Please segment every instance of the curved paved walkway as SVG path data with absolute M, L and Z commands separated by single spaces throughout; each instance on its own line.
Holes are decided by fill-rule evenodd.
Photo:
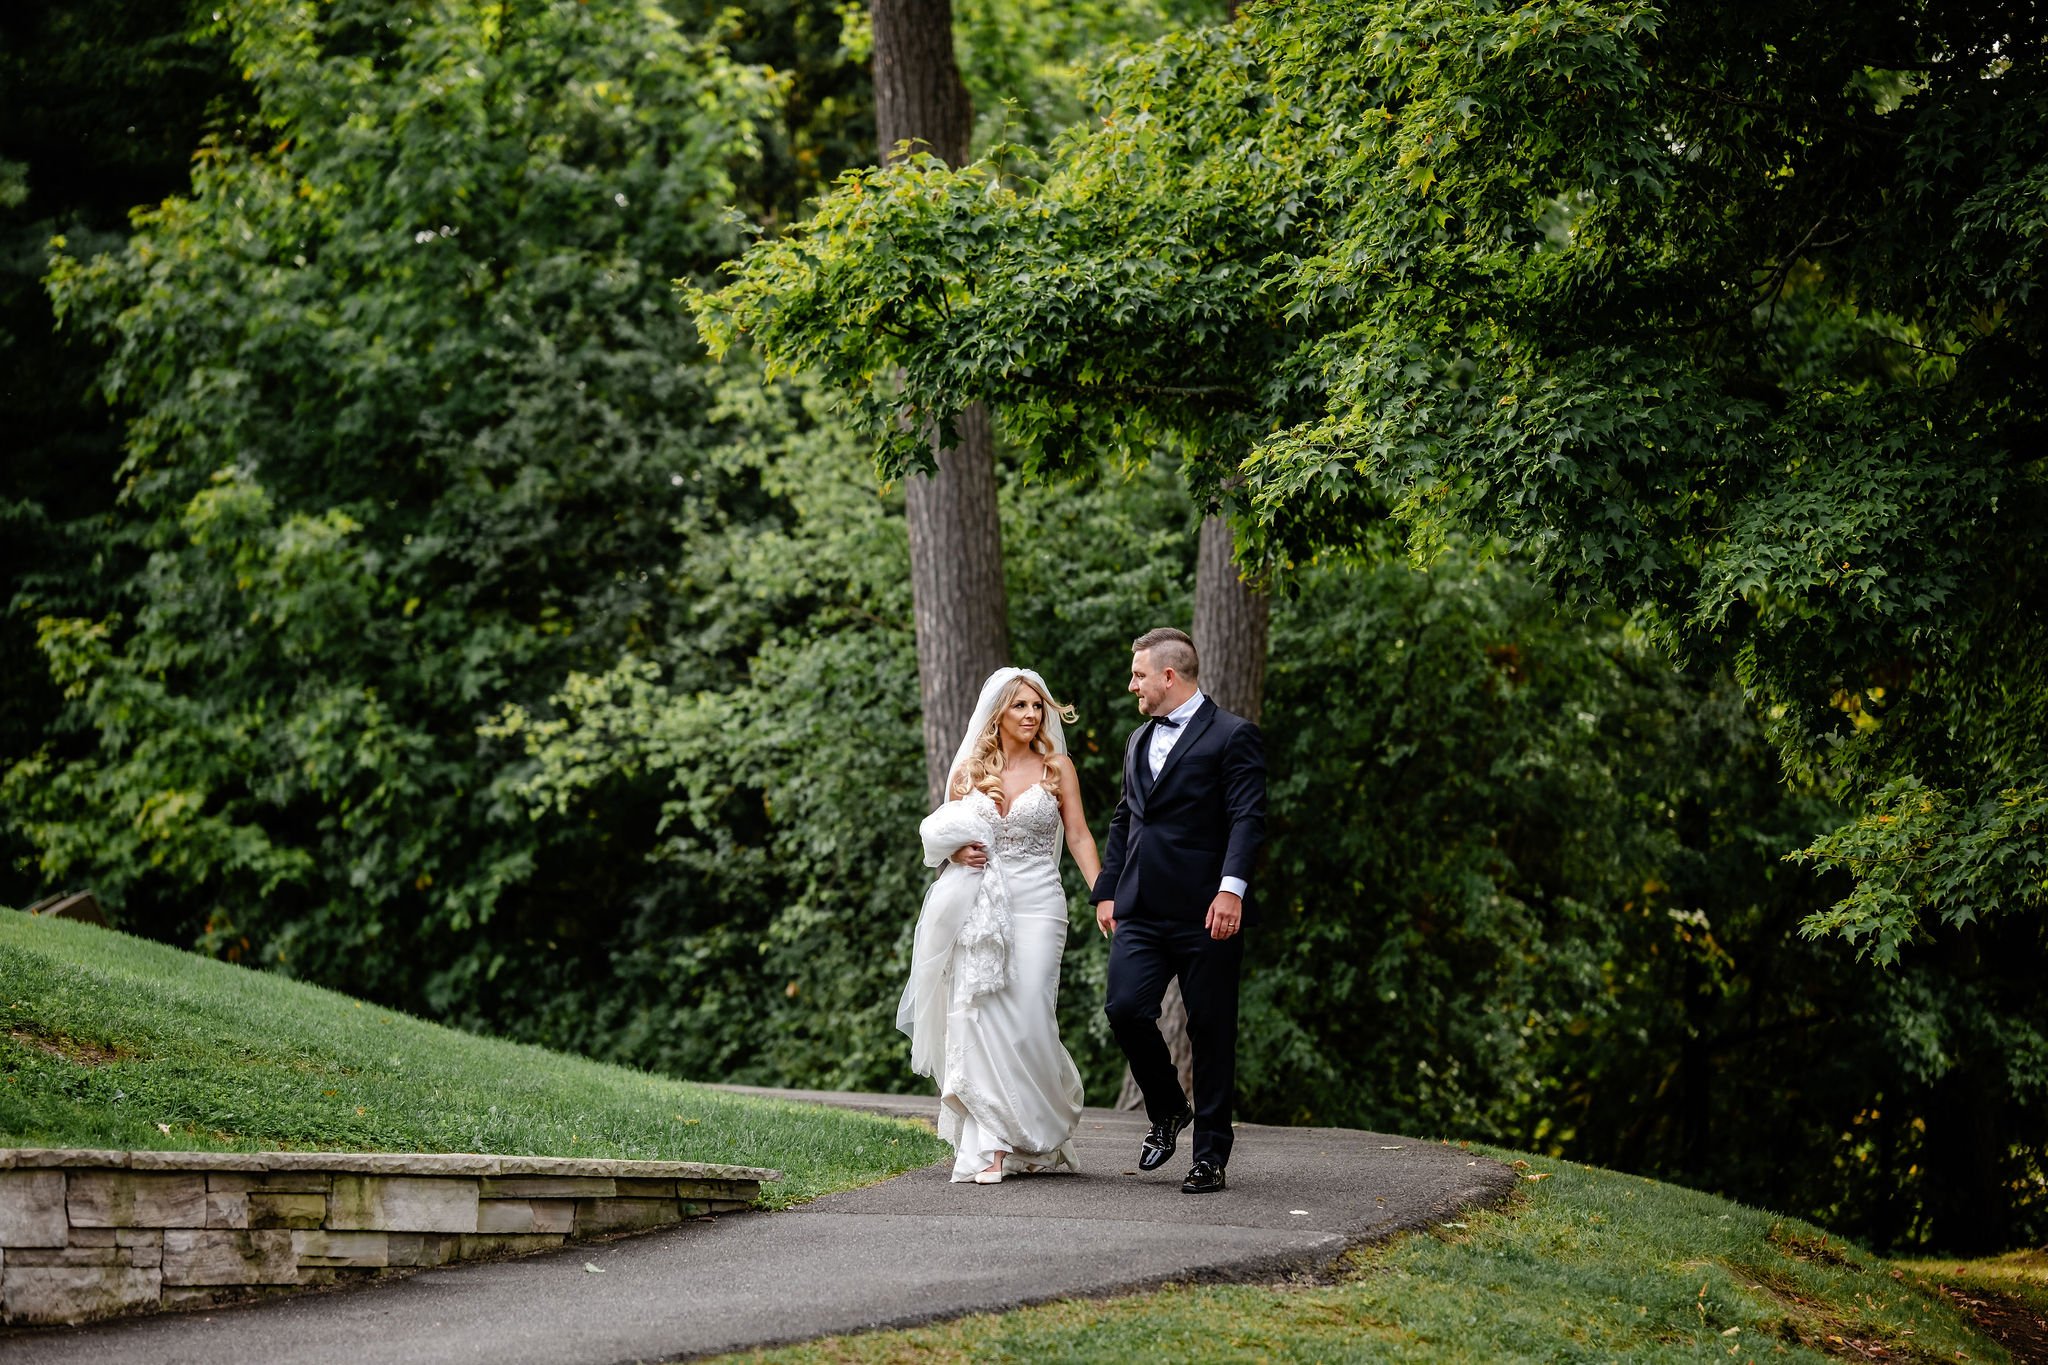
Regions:
M 10 1365 L 245 1365 L 303 1361 L 311 1365 L 437 1365 L 454 1362 L 604 1365 L 692 1356 L 1181 1281 L 1267 1278 L 1324 1267 L 1349 1246 L 1440 1221 L 1462 1208 L 1502 1200 L 1515 1183 L 1513 1171 L 1449 1145 L 1342 1129 L 1240 1127 L 1226 1193 L 1195 1198 L 1178 1193 L 1186 1149 L 1158 1173 L 1136 1175 L 1135 1157 L 1145 1124 L 1133 1114 L 1087 1109 L 1077 1141 L 1084 1173 L 1014 1178 L 997 1187 L 951 1186 L 941 1165 L 781 1212 L 720 1217 L 630 1239 L 505 1262 L 450 1267 L 354 1290 L 71 1329 L 0 1335 L 0 1353 Z M 750 1091 L 926 1119 L 933 1100 L 814 1092 Z

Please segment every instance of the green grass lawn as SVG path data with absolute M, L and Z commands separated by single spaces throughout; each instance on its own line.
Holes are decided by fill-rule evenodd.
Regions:
M 2048 1315 L 2048 1248 L 2016 1251 L 1994 1257 L 1967 1261 L 1943 1258 L 1900 1260 L 1897 1265 L 1923 1278 L 1966 1291 L 1985 1290 L 2021 1301 L 2040 1314 Z
M 1333 1283 L 1289 1286 L 1190 1286 L 1113 1299 L 1065 1301 L 1006 1314 L 978 1316 L 915 1330 L 842 1337 L 727 1359 L 757 1362 L 1016 1361 L 1020 1362 L 1237 1361 L 1553 1362 L 2006 1361 L 2007 1353 L 1975 1331 L 1950 1300 L 1901 1264 L 1886 1262 L 1804 1224 L 1678 1187 L 1592 1168 L 1476 1148 L 1505 1161 L 1524 1161 L 1531 1180 L 1504 1211 L 1468 1213 L 1431 1231 L 1350 1254 Z
M 764 1188 L 764 1202 L 779 1207 L 937 1161 L 948 1149 L 920 1125 L 840 1111 L 756 1100 L 528 1046 L 472 1036 L 282 977 L 242 968 L 93 926 L 0 910 L 0 1145 L 222 1150 L 295 1149 L 445 1152 L 688 1160 L 774 1167 L 786 1180 Z
M 2009 1346 L 2016 1339 L 2027 1343 L 2026 1349 L 2014 1346 L 2014 1357 L 2048 1362 L 2048 1247 L 1971 1260 L 1941 1259 L 1902 1260 L 1894 1263 L 1913 1277 L 1968 1305 L 1976 1316 L 2002 1327 Z
M 1947 1288 L 2048 1308 L 2048 1260 L 2033 1252 L 1982 1262 L 1885 1262 L 1807 1225 L 1670 1185 L 1561 1162 L 1490 1152 L 1533 1176 L 1507 1211 L 1470 1213 L 1427 1233 L 1352 1254 L 1331 1284 L 1185 1287 L 1115 1299 L 1066 1302 L 914 1330 L 830 1339 L 744 1359 L 775 1362 L 932 1360 L 1471 1361 L 2006 1361 L 2007 1353 L 1973 1329 Z M 789 1177 L 764 1195 L 777 1206 L 877 1180 L 944 1157 L 946 1148 L 922 1126 L 843 1111 L 759 1101 L 534 1048 L 470 1036 L 328 991 L 88 926 L 0 911 L 0 1145 L 252 1150 L 262 1148 L 484 1152 L 696 1160 L 778 1167 Z

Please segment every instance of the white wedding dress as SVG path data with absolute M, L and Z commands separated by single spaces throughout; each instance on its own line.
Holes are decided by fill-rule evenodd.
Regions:
M 944 1057 L 940 1081 L 939 1135 L 957 1150 L 952 1179 L 964 1183 L 993 1164 L 995 1151 L 1006 1151 L 1005 1172 L 1045 1170 L 1075 1165 L 1072 1145 L 1084 1100 L 1078 1067 L 1060 1041 L 1056 1013 L 1062 956 L 1068 929 L 1068 907 L 1058 870 L 1062 825 L 1057 797 L 1037 784 L 1018 797 L 1006 816 L 984 792 L 971 793 L 965 800 L 994 830 L 985 877 L 1001 877 L 1007 895 L 1012 934 L 1007 981 L 1000 989 L 969 996 L 966 971 L 949 971 Z

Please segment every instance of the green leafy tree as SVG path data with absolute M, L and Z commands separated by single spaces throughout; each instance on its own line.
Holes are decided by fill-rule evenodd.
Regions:
M 1256 566 L 1285 575 L 1321 554 L 1372 554 L 1384 525 L 1424 564 L 1470 535 L 1522 557 L 1564 598 L 1618 607 L 1671 659 L 1737 679 L 1791 778 L 1847 805 L 1846 822 L 1775 849 L 1850 878 L 1812 883 L 1801 927 L 1911 975 L 1868 988 L 1894 1003 L 1927 990 L 1912 1030 L 1940 1175 L 1917 1231 L 1966 1247 L 2010 1237 L 2013 1192 L 2038 1188 L 2044 1123 L 2040 998 L 2048 877 L 2043 589 L 2042 322 L 2036 296 L 2048 97 L 2041 35 L 2008 10 L 1756 4 L 1668 13 L 1644 3 L 1395 1 L 1258 6 L 1230 28 L 1172 35 L 1100 68 L 1096 118 L 1039 155 L 1007 147 L 958 170 L 930 161 L 847 176 L 803 226 L 753 247 L 723 289 L 694 300 L 713 348 L 747 341 L 776 369 L 820 375 L 889 470 L 914 466 L 919 419 L 984 399 L 1040 471 L 1181 454 L 1196 493 L 1234 511 Z
M 100 385 L 128 426 L 119 502 L 98 528 L 132 554 L 33 602 L 50 690 L 26 714 L 7 780 L 7 831 L 36 854 L 30 884 L 92 884 L 129 926 L 499 1028 L 576 1030 L 627 970 L 675 970 L 655 924 L 741 946 L 673 988 L 759 978 L 750 934 L 772 907 L 744 877 L 705 888 L 615 851 L 653 829 L 665 796 L 658 787 L 620 783 L 571 822 L 533 821 L 509 794 L 531 763 L 520 746 L 477 731 L 508 702 L 538 705 L 571 674 L 658 653 L 667 682 L 692 694 L 730 691 L 783 636 L 809 639 L 811 599 L 733 583 L 792 505 L 757 465 L 720 452 L 827 440 L 795 406 L 743 399 L 753 374 L 708 375 L 664 281 L 704 270 L 738 245 L 730 202 L 772 218 L 848 143 L 824 134 L 862 96 L 832 7 L 759 5 L 711 38 L 692 36 L 708 16 L 629 5 L 252 4 L 224 6 L 198 39 L 241 71 L 246 118 L 221 123 L 192 164 L 190 190 L 143 213 L 131 240 L 73 237 L 51 280 L 69 335 L 106 350 Z M 1040 40 L 975 51 L 967 74 L 992 109 L 1060 110 L 1076 44 L 1165 13 L 1085 5 L 1044 29 L 986 5 L 970 11 L 980 28 Z M 734 60 L 732 49 L 797 55 L 789 78 Z M 749 838 L 763 811 L 720 813 Z
M 2044 752 L 2040 313 L 2033 296 L 2048 100 L 2038 33 L 2010 28 L 2008 12 L 1754 5 L 1670 15 L 1641 3 L 1450 4 L 1401 1 L 1259 8 L 1233 28 L 1172 36 L 1103 70 L 1097 122 L 1076 128 L 1041 162 L 1005 151 L 957 172 L 931 162 L 849 177 L 798 232 L 754 246 L 732 284 L 697 303 L 713 346 L 750 336 L 775 367 L 805 367 L 839 388 L 888 469 L 912 465 L 917 415 L 984 397 L 1041 462 L 1060 467 L 1179 442 L 1201 492 L 1220 492 L 1263 537 L 1264 564 L 1349 546 L 1390 517 L 1424 557 L 1460 527 L 1502 538 L 1566 591 L 1634 609 L 1676 658 L 1727 662 L 1767 713 L 1786 764 L 1866 803 L 1859 822 L 1810 845 L 1806 856 L 1858 872 L 1850 894 L 1809 922 L 1888 963 L 1917 935 L 2040 907 L 2048 893 Z
M 191 32 L 191 18 L 182 5 L 136 6 L 111 0 L 37 1 L 0 11 L 0 102 L 9 114 L 0 127 L 0 348 L 8 380 L 0 389 L 0 430 L 7 432 L 6 477 L 0 492 L 0 770 L 47 744 L 66 754 L 77 741 L 52 724 L 63 703 L 35 641 L 38 616 L 93 610 L 96 584 L 132 572 L 136 561 L 115 507 L 121 430 L 94 390 L 100 351 L 83 337 L 58 332 L 43 282 L 52 236 L 62 234 L 85 250 L 113 249 L 125 235 L 129 208 L 174 193 L 187 182 L 190 155 L 209 117 L 232 129 L 238 109 L 226 44 Z M 31 845 L 0 819 L 0 903 L 26 904 L 41 892 Z
M 1514 1144 L 1714 1188 L 1888 1245 L 2026 1244 L 2043 1228 L 2042 1144 L 2048 1128 L 2033 1061 L 2045 1042 L 2032 999 L 2039 958 L 1968 962 L 1942 943 L 1877 974 L 1799 927 L 1813 906 L 1840 894 L 1847 876 L 1784 861 L 1842 815 L 1821 792 L 1783 782 L 1774 748 L 1733 676 L 1676 674 L 1646 633 L 1609 614 L 1561 614 L 1536 575 L 1454 540 L 1425 574 L 1388 557 L 1368 566 L 1306 568 L 1277 605 L 1268 722 L 1275 776 L 1273 854 L 1263 875 L 1285 916 L 1250 941 L 1243 1074 L 1249 1105 L 1266 1116 L 1412 1132 L 1490 1133 Z M 1988 1133 L 1956 1115 L 1994 1114 Z
M 474 731 L 508 696 L 541 695 L 566 672 L 670 631 L 688 598 L 665 553 L 677 534 L 746 501 L 705 462 L 710 396 L 667 282 L 715 263 L 736 240 L 723 215 L 772 99 L 772 80 L 642 5 L 309 4 L 254 0 L 220 10 L 261 119 L 209 139 L 193 162 L 191 192 L 142 213 L 122 250 L 57 260 L 51 285 L 63 322 L 109 346 L 102 389 L 129 416 L 121 506 L 147 559 L 94 613 L 44 618 L 41 644 L 69 701 L 64 724 L 94 737 L 90 755 L 24 759 L 6 777 L 7 805 L 53 879 L 84 876 L 138 928 L 260 954 L 333 982 L 419 999 L 472 997 L 495 959 L 477 942 L 484 924 L 513 942 L 573 939 L 606 898 L 604 830 L 538 828 L 508 814 L 494 788 L 515 756 L 492 753 Z M 711 650 L 701 664 L 717 680 L 735 665 Z

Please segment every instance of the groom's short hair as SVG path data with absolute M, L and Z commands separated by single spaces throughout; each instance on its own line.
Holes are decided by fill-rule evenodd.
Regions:
M 1161 669 L 1170 668 L 1180 675 L 1192 681 L 1199 678 L 1199 660 L 1193 641 L 1188 634 L 1172 627 L 1159 627 L 1146 632 L 1132 642 L 1133 653 L 1149 651 L 1154 666 Z

